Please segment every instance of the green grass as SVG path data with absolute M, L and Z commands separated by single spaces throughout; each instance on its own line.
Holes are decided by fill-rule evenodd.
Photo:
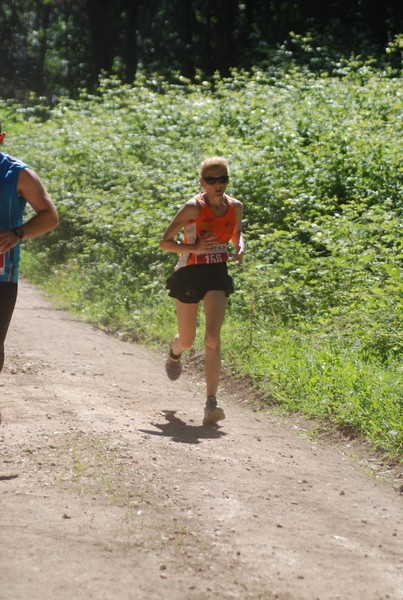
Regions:
M 346 426 L 370 439 L 380 448 L 398 447 L 401 428 L 402 368 L 396 370 L 396 365 L 385 364 L 381 365 L 376 361 L 362 359 L 354 346 L 347 346 L 343 340 L 328 339 L 289 330 L 283 326 L 270 331 L 270 327 L 262 327 L 260 334 L 246 353 L 241 342 L 247 336 L 247 332 L 237 336 L 238 344 L 229 333 L 233 330 L 231 320 L 227 326 L 228 331 L 224 336 L 227 360 L 236 365 L 238 372 L 252 377 L 257 388 L 265 393 L 272 403 L 279 404 L 293 412 L 298 411 L 310 417 L 321 419 L 340 427 Z

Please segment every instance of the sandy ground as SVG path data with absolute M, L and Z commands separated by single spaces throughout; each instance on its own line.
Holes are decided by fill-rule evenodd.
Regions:
M 305 600 L 370 600 L 403 599 L 402 498 L 396 480 L 385 479 L 365 461 L 357 458 L 354 444 L 313 439 L 299 420 L 285 422 L 269 411 L 258 411 L 244 390 L 222 393 L 220 400 L 228 416 L 219 428 L 201 426 L 204 397 L 203 383 L 191 376 L 191 364 L 177 383 L 168 381 L 163 369 L 164 356 L 115 338 L 56 309 L 33 286 L 22 284 L 8 339 L 6 365 L 0 379 L 0 405 L 3 418 L 0 435 L 0 600 L 130 599 L 153 600 L 256 599 Z

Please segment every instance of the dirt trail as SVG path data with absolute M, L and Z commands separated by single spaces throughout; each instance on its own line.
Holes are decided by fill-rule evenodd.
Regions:
M 402 498 L 389 483 L 371 475 L 362 463 L 348 457 L 348 449 L 308 440 L 300 426 L 283 423 L 269 412 L 255 412 L 242 392 L 220 396 L 228 417 L 219 428 L 201 426 L 204 387 L 185 375 L 175 384 L 167 380 L 163 367 L 164 357 L 108 335 L 51 306 L 41 293 L 30 285 L 22 284 L 8 340 L 6 366 L 0 380 L 0 405 L 4 419 L 0 432 L 0 600 L 140 599 L 144 600 L 265 599 L 296 600 L 372 600 L 403 599 Z

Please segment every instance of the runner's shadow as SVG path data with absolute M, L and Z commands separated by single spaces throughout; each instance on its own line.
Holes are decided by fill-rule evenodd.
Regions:
M 215 424 L 207 425 L 189 425 L 187 424 L 179 418 L 175 416 L 176 410 L 162 410 L 161 413 L 163 413 L 167 420 L 167 423 L 152 423 L 154 427 L 158 428 L 161 431 L 148 430 L 140 429 L 141 432 L 153 435 L 169 437 L 175 442 L 193 444 L 198 444 L 203 439 L 217 439 L 227 434 L 225 432 L 221 431 L 219 426 Z

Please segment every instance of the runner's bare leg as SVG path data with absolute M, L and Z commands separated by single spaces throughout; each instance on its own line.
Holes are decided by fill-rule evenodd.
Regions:
M 219 382 L 221 367 L 220 336 L 221 329 L 224 319 L 228 301 L 224 291 L 220 290 L 213 290 L 206 293 L 203 302 L 206 324 L 204 343 L 205 343 L 205 375 L 207 396 L 211 395 L 216 396 Z
M 172 352 L 176 355 L 180 355 L 183 351 L 188 349 L 193 345 L 196 334 L 196 320 L 199 303 L 183 303 L 176 299 L 176 310 L 177 316 L 178 332 L 172 343 Z

